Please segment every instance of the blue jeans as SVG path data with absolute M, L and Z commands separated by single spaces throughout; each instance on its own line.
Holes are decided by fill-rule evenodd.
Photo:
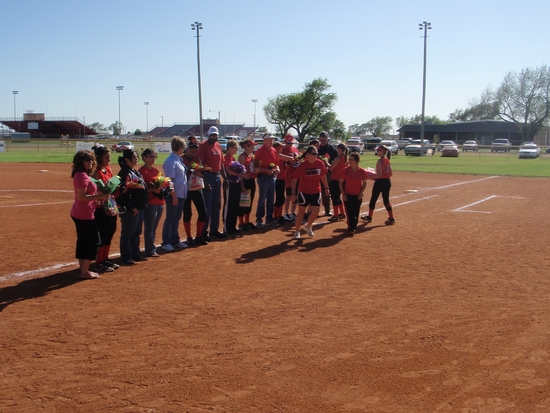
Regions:
M 175 245 L 180 242 L 179 231 L 178 232 L 179 223 L 183 213 L 183 209 L 185 200 L 184 198 L 178 198 L 178 202 L 177 206 L 172 205 L 172 197 L 175 196 L 172 192 L 166 199 L 165 205 L 166 207 L 166 217 L 163 225 L 162 238 L 162 245 Z
M 273 220 L 274 201 L 275 187 L 275 183 L 274 176 L 268 175 L 260 175 L 257 179 L 259 196 L 258 201 L 256 213 L 256 221 L 261 223 L 265 215 L 266 218 L 266 223 L 272 222 Z
M 140 209 L 135 216 L 132 210 L 127 210 L 123 214 L 119 215 L 121 220 L 120 249 L 120 254 L 122 262 L 127 262 L 131 260 L 135 260 L 141 258 L 140 243 L 140 237 L 142 230 L 145 212 L 145 209 Z
M 209 174 L 204 174 L 204 180 L 210 187 L 210 189 L 204 189 L 203 192 L 207 214 L 206 221 L 201 236 L 206 237 L 208 233 L 213 234 L 219 232 L 219 227 L 221 204 L 221 178 L 219 174 L 207 173 Z
M 151 254 L 156 251 L 155 239 L 156 235 L 156 231 L 161 217 L 164 209 L 164 205 L 148 205 L 145 210 L 144 225 L 144 232 L 145 250 L 146 254 Z

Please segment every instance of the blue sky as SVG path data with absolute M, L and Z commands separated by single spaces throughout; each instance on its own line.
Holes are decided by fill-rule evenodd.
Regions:
M 426 114 L 446 118 L 455 108 L 464 108 L 488 86 L 497 87 L 507 72 L 548 64 L 548 53 L 550 3 L 544 0 L 504 1 L 463 1 L 277 0 L 129 1 L 125 0 L 65 1 L 7 1 L 2 6 L 2 64 L 0 68 L 0 117 L 13 117 L 15 89 L 18 118 L 26 111 L 44 112 L 47 117 L 85 117 L 87 123 L 98 122 L 108 125 L 118 120 L 118 85 L 124 86 L 121 96 L 121 121 L 129 131 L 146 128 L 147 120 L 144 102 L 148 101 L 148 122 L 150 130 L 154 125 L 199 122 L 195 31 L 191 31 L 191 23 L 201 21 L 201 68 L 204 117 L 216 118 L 219 110 L 222 123 L 245 123 L 251 127 L 254 120 L 254 99 L 258 99 L 256 125 L 268 126 L 262 110 L 269 97 L 301 90 L 306 83 L 318 77 L 327 79 L 339 99 L 334 109 L 345 124 L 363 123 L 376 116 L 411 116 L 421 113 L 423 42 L 418 24 L 428 20 L 432 25 L 428 40 Z

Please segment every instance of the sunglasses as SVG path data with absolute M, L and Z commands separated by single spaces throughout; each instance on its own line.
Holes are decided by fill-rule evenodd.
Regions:
M 94 159 L 92 158 L 87 157 L 87 158 L 84 159 L 85 162 L 89 162 L 92 161 L 93 163 Z

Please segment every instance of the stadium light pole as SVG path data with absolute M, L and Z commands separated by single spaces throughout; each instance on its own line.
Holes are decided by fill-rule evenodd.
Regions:
M 200 60 L 200 32 L 203 28 L 201 22 L 196 22 L 193 24 L 191 24 L 192 30 L 197 30 L 197 56 L 198 78 L 199 105 L 200 129 L 199 135 L 202 140 L 203 134 L 203 126 L 202 103 L 201 79 Z
M 118 122 L 119 122 L 118 126 L 120 130 L 120 133 L 122 133 L 121 118 L 121 114 L 120 95 L 121 97 L 120 93 L 124 88 L 124 86 L 116 86 L 116 90 L 118 91 Z
M 18 91 L 13 91 L 14 101 L 14 122 L 16 119 L 16 95 L 20 92 Z
M 252 101 L 254 104 L 254 119 L 253 126 L 255 130 L 256 127 L 256 107 L 258 100 L 259 99 L 252 99 Z
M 164 129 L 163 122 L 163 118 L 164 118 L 161 114 L 161 138 L 163 138 Z
M 149 130 L 148 127 L 148 110 L 149 102 L 144 102 L 144 104 L 146 108 L 146 132 L 147 134 Z
M 420 139 L 420 155 L 423 156 L 423 144 L 425 128 L 425 105 L 426 83 L 426 76 L 427 54 L 427 31 L 432 29 L 431 27 L 431 23 L 425 21 L 419 25 L 419 29 L 424 31 L 423 39 L 424 37 L 424 43 L 423 66 L 423 80 L 422 103 L 421 124 Z

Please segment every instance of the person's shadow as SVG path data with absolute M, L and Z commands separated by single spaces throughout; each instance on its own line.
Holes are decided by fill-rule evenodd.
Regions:
M 9 305 L 26 300 L 45 296 L 52 291 L 70 286 L 78 282 L 85 281 L 78 278 L 78 273 L 75 269 L 53 274 L 45 277 L 25 280 L 16 285 L 2 288 L 0 288 L 0 313 Z

